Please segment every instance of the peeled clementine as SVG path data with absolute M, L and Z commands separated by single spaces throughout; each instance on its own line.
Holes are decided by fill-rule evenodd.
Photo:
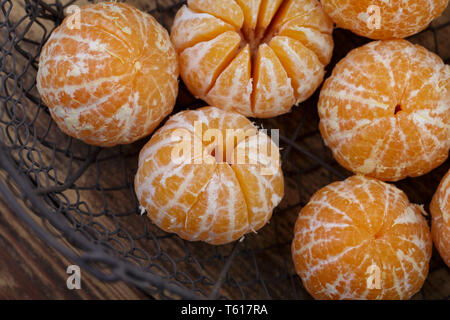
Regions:
M 37 87 L 43 101 L 47 105 L 54 120 L 65 133 L 92 145 L 107 146 L 130 143 L 150 134 L 156 127 L 173 109 L 178 91 L 177 79 L 179 74 L 177 57 L 167 32 L 153 17 L 129 5 L 115 2 L 108 2 L 85 6 L 64 21 L 52 34 L 42 50 L 37 78 Z
M 224 110 L 232 110 L 247 116 L 264 118 L 276 116 L 290 111 L 292 106 L 309 98 L 323 81 L 325 67 L 330 61 L 333 49 L 333 41 L 332 36 L 333 24 L 323 11 L 318 0 L 227 0 L 188 0 L 188 6 L 183 6 L 176 15 L 171 34 L 171 38 L 179 55 L 181 76 L 189 90 L 197 97 Z
M 255 232 L 264 226 L 270 219 L 274 208 L 280 202 L 284 192 L 283 176 L 280 167 L 279 150 L 270 137 L 255 128 L 250 121 L 238 113 L 224 111 L 214 107 L 207 107 L 192 111 L 183 111 L 170 118 L 163 127 L 156 132 L 140 153 L 138 170 L 135 180 L 135 190 L 140 203 L 155 224 L 167 232 L 175 233 L 185 239 L 192 241 L 203 241 L 215 245 L 228 243 L 238 239 L 250 232 Z
M 448 0 L 397 0 L 391 1 L 369 0 L 321 0 L 323 8 L 338 26 L 350 30 L 359 35 L 374 39 L 383 39 L 404 38 L 420 32 L 428 26 L 431 21 L 440 16 L 448 4 Z
M 445 263 L 450 267 L 450 172 L 449 170 L 442 180 L 432 200 L 430 207 L 432 218 L 432 233 L 433 241 L 441 256 Z
M 320 118 L 320 130 L 326 143 L 331 149 L 336 160 L 348 170 L 387 181 L 395 181 L 408 177 L 415 177 L 427 173 L 441 164 L 447 159 L 450 146 L 450 66 L 444 64 L 438 56 L 417 45 L 412 44 L 404 40 L 375 41 L 352 51 L 341 61 L 337 64 L 330 78 L 326 80 L 321 92 L 318 106 Z
M 295 226 L 295 237 L 292 244 L 292 254 L 296 270 L 308 292 L 316 299 L 408 299 L 420 290 L 427 275 L 432 251 L 432 242 L 430 232 L 421 207 L 410 203 L 405 194 L 394 186 L 375 179 L 361 176 L 353 176 L 344 181 L 333 183 L 316 192 L 309 202 L 301 211 Z

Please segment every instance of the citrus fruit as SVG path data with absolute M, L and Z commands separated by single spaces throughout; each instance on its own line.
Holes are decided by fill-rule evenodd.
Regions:
M 348 170 L 388 181 L 395 181 L 408 177 L 414 177 L 422 175 L 437 167 L 447 159 L 450 146 L 450 66 L 444 64 L 439 57 L 420 46 L 411 44 L 405 40 L 386 40 L 373 42 L 352 51 L 336 65 L 330 78 L 326 80 L 320 94 L 318 107 L 320 118 L 320 130 L 326 143 L 331 149 L 336 160 Z
M 430 207 L 432 218 L 432 235 L 434 243 L 445 263 L 450 267 L 450 172 L 449 170 L 442 180 L 432 200 Z
M 274 208 L 280 202 L 284 192 L 283 176 L 280 168 L 279 151 L 274 142 L 264 132 L 258 131 L 248 119 L 238 113 L 226 111 L 213 107 L 208 107 L 190 111 L 183 111 L 171 117 L 162 128 L 157 131 L 140 153 L 138 170 L 135 180 L 135 188 L 138 199 L 152 221 L 166 232 L 175 233 L 185 239 L 192 241 L 203 241 L 215 245 L 228 243 L 238 239 L 250 232 L 255 232 L 264 226 L 270 219 Z
M 43 101 L 47 105 L 54 120 L 64 133 L 90 144 L 102 146 L 111 146 L 130 143 L 150 134 L 163 119 L 173 110 L 178 90 L 177 78 L 179 74 L 177 56 L 166 30 L 151 16 L 129 5 L 115 2 L 107 2 L 85 6 L 65 19 L 61 25 L 52 33 L 41 52 L 37 77 L 37 87 Z
M 326 12 L 339 27 L 350 30 L 355 33 L 362 36 L 378 40 L 385 39 L 404 38 L 420 32 L 428 26 L 431 21 L 440 16 L 448 5 L 448 0 L 408 0 L 396 1 L 374 0 L 322 0 L 321 2 L 323 7 Z
M 292 106 L 308 99 L 323 81 L 325 67 L 330 61 L 333 49 L 332 22 L 323 11 L 319 2 L 315 0 L 252 0 L 232 0 L 228 1 L 214 0 L 188 0 L 188 6 L 183 6 L 177 14 L 171 32 L 171 38 L 179 55 L 181 76 L 188 89 L 197 97 L 221 109 L 235 111 L 250 117 L 268 118 L 289 112 Z
M 432 251 L 431 235 L 421 206 L 411 204 L 405 194 L 394 186 L 375 179 L 362 176 L 353 176 L 344 181 L 332 183 L 314 194 L 307 205 L 301 211 L 295 226 L 292 254 L 296 270 L 308 292 L 317 299 L 408 299 L 420 290 L 427 275 Z

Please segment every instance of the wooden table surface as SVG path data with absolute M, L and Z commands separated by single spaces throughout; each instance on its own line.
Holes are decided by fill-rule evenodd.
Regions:
M 0 299 L 149 299 L 147 295 L 138 289 L 123 282 L 109 283 L 102 282 L 81 269 L 81 290 L 68 290 L 66 283 L 69 274 L 66 273 L 67 267 L 73 263 L 36 236 L 32 232 L 6 205 L 4 199 L 0 197 Z

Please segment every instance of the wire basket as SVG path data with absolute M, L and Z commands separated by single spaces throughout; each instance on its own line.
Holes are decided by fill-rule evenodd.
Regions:
M 264 121 L 254 120 L 261 126 L 280 129 L 280 143 L 286 187 L 286 197 L 275 211 L 271 222 L 256 234 L 246 235 L 245 239 L 230 245 L 216 246 L 185 241 L 174 235 L 163 232 L 141 215 L 133 187 L 133 179 L 137 169 L 137 155 L 148 138 L 130 145 L 107 148 L 92 147 L 65 135 L 58 129 L 38 94 L 35 81 L 40 51 L 53 29 L 62 22 L 66 8 L 76 1 L 48 0 L 0 0 L 0 35 L 1 49 L 0 72 L 2 81 L 0 91 L 0 190 L 8 204 L 20 218 L 28 224 L 35 233 L 61 252 L 72 262 L 85 268 L 101 280 L 108 281 L 123 280 L 142 289 L 154 298 L 285 299 L 310 299 L 294 269 L 290 252 L 293 228 L 298 212 L 315 191 L 333 181 L 341 180 L 351 174 L 337 165 L 320 137 L 316 107 L 318 93 L 295 109 L 291 114 Z M 439 54 L 448 64 L 450 56 L 450 15 L 448 11 L 424 31 L 410 39 Z M 424 177 L 405 180 L 396 184 L 407 193 L 412 202 L 428 204 L 441 178 L 450 167 L 448 162 Z M 450 273 L 435 251 L 430 268 L 430 274 L 422 290 L 414 297 L 420 299 L 435 298 L 450 299 Z M 131 4 L 154 15 L 168 29 L 176 12 L 185 1 L 161 0 L 157 1 L 133 0 Z M 334 65 L 352 49 L 370 41 L 343 30 L 336 30 L 334 34 L 336 47 L 332 63 L 328 67 L 328 76 Z M 180 94 L 174 112 L 202 105 L 200 101 L 194 100 L 181 83 Z

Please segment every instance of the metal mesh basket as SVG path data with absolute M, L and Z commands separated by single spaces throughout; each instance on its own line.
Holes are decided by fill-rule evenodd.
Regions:
M 184 241 L 175 235 L 165 233 L 152 224 L 148 218 L 140 214 L 133 188 L 133 177 L 136 171 L 138 152 L 148 138 L 130 145 L 104 149 L 90 146 L 64 135 L 53 122 L 35 87 L 35 80 L 41 48 L 54 28 L 63 21 L 65 9 L 75 1 L 48 0 L 0 0 L 1 83 L 0 94 L 0 190 L 11 208 L 41 237 L 67 256 L 69 260 L 87 269 L 100 279 L 107 281 L 123 280 L 137 286 L 155 298 L 310 299 L 294 271 L 290 253 L 293 226 L 299 210 L 316 190 L 331 182 L 345 178 L 350 174 L 338 166 L 324 145 L 318 131 L 317 93 L 290 114 L 273 119 L 257 122 L 267 128 L 280 128 L 283 166 L 286 184 L 286 197 L 276 210 L 270 223 L 257 234 L 248 234 L 243 241 L 219 247 Z M 410 39 L 437 53 L 448 63 L 450 57 L 449 16 L 448 12 L 427 29 Z M 449 167 L 449 162 L 425 176 L 417 179 L 408 179 L 396 184 L 405 191 L 413 202 L 428 204 L 439 181 Z M 430 274 L 423 289 L 415 298 L 449 298 L 449 271 L 435 252 L 432 260 Z M 130 2 L 140 9 L 152 14 L 168 29 L 175 14 L 184 1 L 161 0 L 157 1 L 134 0 Z M 343 30 L 336 30 L 334 36 L 337 48 L 327 72 L 349 51 L 370 41 Z M 188 107 L 201 105 L 182 86 L 175 112 Z M 445 289 L 437 288 L 442 281 L 446 284 Z

